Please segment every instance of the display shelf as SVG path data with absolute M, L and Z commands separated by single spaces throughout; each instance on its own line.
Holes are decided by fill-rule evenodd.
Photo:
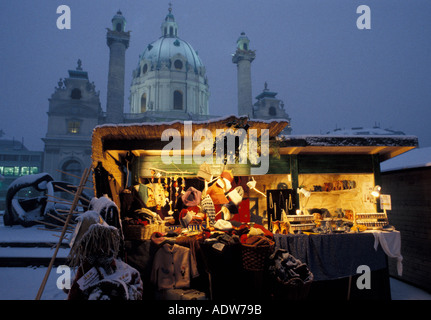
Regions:
M 388 221 L 387 216 L 385 213 L 356 213 L 355 218 L 356 216 L 356 223 L 367 227 L 367 229 L 380 229 L 388 225 Z
M 315 223 L 313 222 L 314 216 L 315 215 L 289 215 L 288 214 L 287 219 L 289 221 L 291 230 L 294 231 L 306 231 L 311 230 L 315 227 Z
M 366 220 L 373 219 L 386 219 L 387 217 L 385 213 L 355 213 L 356 219 L 362 219 Z
M 315 223 L 300 223 L 298 224 L 292 224 L 290 225 L 290 229 L 293 231 L 307 231 L 311 230 L 316 226 Z
M 339 190 L 323 191 L 310 191 L 310 195 L 323 194 L 321 195 L 336 194 L 344 194 L 353 193 L 357 193 L 360 191 L 356 188 L 352 189 Z
M 287 215 L 287 220 L 290 222 L 300 222 L 309 221 L 314 219 L 314 215 Z

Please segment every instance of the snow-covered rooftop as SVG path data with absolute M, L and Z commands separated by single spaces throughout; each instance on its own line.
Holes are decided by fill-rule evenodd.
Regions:
M 424 148 L 416 148 L 398 156 L 388 160 L 381 163 L 381 172 L 398 170 L 415 168 L 431 166 L 431 147 L 426 147 Z
M 371 127 L 353 127 L 349 129 L 344 129 L 339 128 L 335 129 L 332 131 L 327 132 L 327 134 L 332 135 L 404 135 L 404 132 L 390 129 L 385 129 L 381 128 L 378 126 L 375 126 Z

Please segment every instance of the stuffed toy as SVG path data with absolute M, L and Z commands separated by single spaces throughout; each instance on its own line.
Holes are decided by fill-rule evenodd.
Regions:
M 207 189 L 206 194 L 210 196 L 213 201 L 214 205 L 230 203 L 226 196 L 225 193 L 229 192 L 232 187 L 233 176 L 231 172 L 232 171 L 224 170 L 218 178 L 215 183 L 214 183 Z

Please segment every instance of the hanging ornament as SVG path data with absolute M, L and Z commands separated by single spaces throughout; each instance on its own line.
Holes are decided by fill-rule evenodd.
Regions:
M 164 190 L 166 203 L 169 203 L 169 189 L 168 191 L 169 186 L 168 182 L 168 178 L 166 177 L 164 181 L 165 182 L 164 185 Z
M 175 176 L 174 179 L 175 196 L 175 203 L 179 195 L 179 187 L 178 176 Z
M 157 206 L 157 210 L 161 210 L 161 206 L 163 199 L 163 187 L 161 182 L 161 178 L 158 172 L 157 177 L 158 175 L 158 183 L 156 188 L 157 192 L 156 197 Z
M 170 208 L 168 212 L 169 215 L 173 215 L 174 211 L 173 213 L 172 207 L 173 201 L 172 197 L 173 191 L 172 193 L 174 183 L 173 181 L 173 177 L 171 177 L 170 180 L 171 185 L 170 188 L 170 200 L 169 202 Z
M 185 192 L 186 186 L 184 177 L 180 178 L 182 179 L 181 187 L 182 189 L 181 194 L 185 194 Z
M 151 183 L 154 183 L 154 179 L 155 171 L 153 170 L 151 170 Z

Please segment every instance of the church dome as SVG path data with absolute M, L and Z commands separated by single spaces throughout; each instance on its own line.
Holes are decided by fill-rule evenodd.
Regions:
M 198 54 L 189 43 L 183 40 L 178 37 L 178 27 L 175 21 L 175 19 L 170 9 L 161 26 L 162 36 L 158 39 L 148 45 L 140 56 L 138 66 L 138 68 L 134 74 L 134 77 L 138 77 L 150 71 L 165 69 L 188 72 L 192 71 L 197 74 L 204 76 L 205 72 L 205 68 Z
M 203 116 L 209 114 L 208 102 L 209 94 L 209 88 L 205 68 L 198 54 L 189 43 L 178 37 L 178 26 L 170 8 L 161 25 L 161 37 L 147 45 L 139 58 L 138 64 L 133 72 L 130 93 L 130 108 L 131 114 L 146 113 L 147 115 L 153 112 L 158 114 L 159 118 L 163 115 L 178 118 L 181 112 L 185 118 L 194 115 Z
M 187 71 L 192 70 L 196 73 L 202 73 L 204 66 L 199 56 L 189 43 L 177 37 L 166 37 L 164 36 L 148 45 L 144 52 L 140 57 L 140 62 L 142 62 L 143 68 L 140 72 L 145 73 L 150 68 L 158 70 L 165 66 L 169 69 L 173 67 L 177 70 L 182 70 Z M 148 63 L 146 68 L 144 63 Z

